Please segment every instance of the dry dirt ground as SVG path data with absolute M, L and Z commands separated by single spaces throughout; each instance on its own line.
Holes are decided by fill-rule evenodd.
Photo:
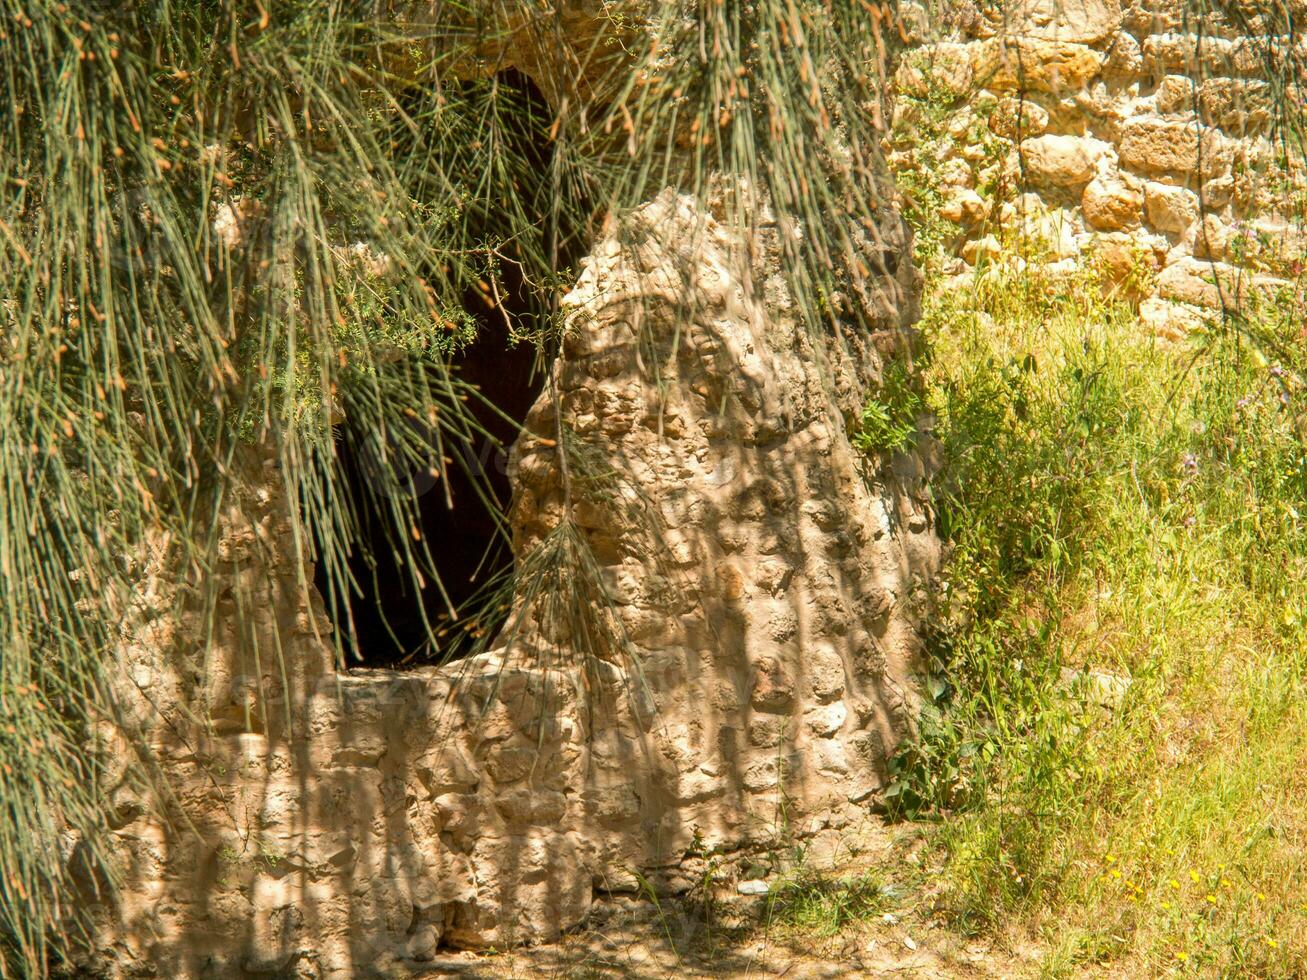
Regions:
M 767 896 L 739 895 L 736 879 L 709 875 L 685 896 L 655 900 L 642 896 L 616 896 L 597 904 L 586 926 L 554 945 L 495 952 L 442 954 L 421 977 L 582 980 L 586 978 L 787 978 L 791 980 L 854 977 L 951 978 L 1011 978 L 1037 975 L 1039 955 L 1033 944 L 1015 951 L 958 935 L 931 913 L 939 869 L 931 868 L 920 829 L 907 826 L 890 827 L 870 818 L 864 825 L 842 831 L 828 831 L 788 857 L 767 879 L 772 890 Z

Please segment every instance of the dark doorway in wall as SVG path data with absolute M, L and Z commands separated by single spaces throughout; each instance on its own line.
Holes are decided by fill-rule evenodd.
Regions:
M 349 665 L 382 668 L 416 666 L 466 654 L 468 632 L 497 633 L 507 611 L 502 604 L 486 606 L 496 583 L 504 583 L 514 560 L 501 526 L 512 496 L 507 476 L 507 451 L 543 386 L 543 371 L 534 344 L 513 342 L 513 332 L 529 332 L 549 310 L 549 297 L 528 279 L 507 245 L 507 259 L 498 265 L 496 303 L 489 302 L 484 289 L 469 288 L 462 303 L 478 323 L 477 339 L 454 359 L 453 366 L 462 382 L 476 387 L 494 409 L 471 400 L 466 403 L 486 435 L 456 450 L 463 458 L 446 465 L 444 483 L 424 480 L 417 485 L 420 529 L 440 579 L 416 586 L 412 568 L 386 531 L 394 523 L 375 500 L 377 466 L 371 460 L 367 433 L 352 431 L 346 419 L 337 435 L 337 481 L 355 505 L 358 523 L 348 569 L 355 582 L 355 594 L 328 598 L 330 616 L 339 630 Z M 554 144 L 548 132 L 553 116 L 545 99 L 524 74 L 506 70 L 493 80 L 524 122 L 504 138 L 503 152 L 517 156 L 518 187 L 515 204 L 528 214 L 541 214 L 542 240 L 555 242 L 546 252 L 560 272 L 585 254 L 585 234 L 573 218 L 582 208 L 551 209 Z M 488 201 L 473 216 L 486 240 L 498 240 L 505 217 Z M 316 574 L 319 591 L 329 597 L 328 571 L 320 565 Z M 438 642 L 433 646 L 428 624 L 433 626 Z
M 523 344 L 512 346 L 501 316 L 499 325 L 483 324 L 483 333 L 455 362 L 460 379 L 476 388 L 499 411 L 468 401 L 468 407 L 487 434 L 463 445 L 444 444 L 447 457 L 459 456 L 446 465 L 443 481 L 434 481 L 421 472 L 396 492 L 416 492 L 420 533 L 439 577 L 438 583 L 424 570 L 420 589 L 407 560 L 386 532 L 394 524 L 376 497 L 378 474 L 374 447 L 362 433 L 341 433 L 337 443 L 337 478 L 353 502 L 358 519 L 355 545 L 347 562 L 358 591 L 349 601 L 338 595 L 329 613 L 341 632 L 348 664 L 372 667 L 399 667 L 434 662 L 466 652 L 469 630 L 496 630 L 504 617 L 486 604 L 512 567 L 512 553 L 499 524 L 509 507 L 511 491 L 507 475 L 507 452 L 541 387 L 534 346 Z M 318 568 L 317 585 L 324 596 L 329 595 L 325 569 Z M 439 639 L 433 647 L 428 624 Z

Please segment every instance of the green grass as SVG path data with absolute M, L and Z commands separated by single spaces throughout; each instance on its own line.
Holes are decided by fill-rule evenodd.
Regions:
M 1129 310 L 1105 301 L 1095 281 L 1046 282 L 1037 271 L 1010 278 L 995 270 L 981 276 L 974 293 L 934 295 L 924 324 L 934 347 L 927 385 L 947 466 L 937 492 L 944 527 L 953 544 L 920 737 L 895 760 L 894 805 L 900 814 L 940 819 L 933 837 L 946 867 L 941 907 L 954 928 L 1036 939 L 1048 949 L 1047 974 L 1066 976 L 1099 962 L 1113 975 L 1151 976 L 1171 970 L 1202 975 L 1301 976 L 1307 969 L 1307 705 L 1303 698 L 1307 632 L 1307 550 L 1301 515 L 1307 503 L 1299 363 L 1277 363 L 1267 351 L 1295 351 L 1289 319 L 1269 309 L 1240 328 L 1219 328 L 1182 346 L 1165 346 L 1143 333 Z M 1119 705 L 1063 681 L 1064 669 L 1101 671 L 1131 681 Z
M 884 881 L 873 871 L 844 876 L 832 876 L 801 867 L 779 883 L 769 895 L 767 913 L 769 926 L 810 937 L 825 938 L 837 935 L 850 924 L 862 921 L 883 912 L 891 905 Z

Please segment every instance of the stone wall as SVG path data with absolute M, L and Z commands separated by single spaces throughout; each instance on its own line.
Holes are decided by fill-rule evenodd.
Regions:
M 1221 308 L 1284 289 L 1304 251 L 1293 188 L 1302 189 L 1301 168 L 1286 166 L 1272 137 L 1273 104 L 1265 66 L 1286 56 L 1289 40 L 1247 25 L 1238 31 L 1222 16 L 1186 17 L 1182 0 L 1005 0 L 981 5 L 967 0 L 947 0 L 933 13 L 918 4 L 905 5 L 904 22 L 915 48 L 900 64 L 897 134 L 890 165 L 910 177 L 926 167 L 940 196 L 940 215 L 955 225 L 945 247 L 954 258 L 946 271 L 966 283 L 980 266 L 1020 254 L 1067 273 L 1096 269 L 1107 286 L 1137 306 L 1142 322 L 1164 336 L 1179 336 Z M 1245 5 L 1256 22 L 1257 6 Z
M 121 784 L 113 790 L 115 891 L 83 875 L 81 903 L 95 914 L 84 966 L 103 975 L 184 978 L 402 976 L 421 969 L 442 946 L 477 947 L 546 940 L 583 921 L 596 893 L 637 889 L 636 871 L 671 889 L 689 886 L 685 861 L 711 848 L 725 856 L 841 825 L 864 814 L 882 785 L 888 755 L 913 722 L 917 626 L 940 553 L 924 485 L 930 446 L 886 460 L 855 452 L 846 431 L 915 312 L 916 270 L 904 259 L 882 283 L 887 304 L 876 328 L 831 335 L 803 326 L 779 270 L 777 227 L 735 231 L 689 198 L 667 191 L 600 241 L 564 304 L 569 322 L 562 353 L 513 453 L 513 533 L 519 568 L 562 548 L 574 561 L 544 594 L 521 586 L 505 632 L 488 653 L 438 669 L 336 672 L 325 611 L 298 552 L 274 457 L 250 450 L 223 516 L 217 565 L 202 572 L 222 582 L 214 632 L 164 614 L 187 587 L 160 541 L 149 554 L 125 629 L 127 731 L 103 730 L 98 749 L 123 759 Z M 161 805 L 130 781 L 128 738 L 145 742 L 171 793 Z M 891 215 L 881 237 L 902 255 L 907 239 Z

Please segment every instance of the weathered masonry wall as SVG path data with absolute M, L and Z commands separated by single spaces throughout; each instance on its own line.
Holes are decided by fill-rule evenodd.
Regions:
M 216 563 L 202 570 L 176 568 L 169 541 L 147 541 L 134 559 L 142 584 L 122 625 L 123 724 L 98 731 L 88 749 L 122 764 L 111 798 L 116 889 L 81 874 L 76 901 L 94 920 L 78 969 L 104 976 L 349 978 L 419 974 L 440 949 L 545 941 L 582 922 L 598 893 L 638 888 L 635 871 L 668 888 L 688 887 L 687 854 L 713 848 L 726 855 L 835 827 L 865 814 L 884 778 L 887 759 L 914 722 L 919 627 L 940 553 L 927 491 L 932 443 L 890 457 L 855 452 L 847 433 L 917 314 L 919 281 L 900 220 L 886 208 L 878 232 L 882 274 L 871 328 L 825 330 L 803 324 L 780 270 L 780 227 L 760 204 L 749 231 L 725 223 L 724 209 L 667 191 L 604 231 L 567 298 L 563 348 L 511 454 L 513 552 L 522 580 L 508 622 L 488 652 L 438 669 L 336 671 L 328 613 L 314 585 L 274 453 L 252 448 L 238 463 L 238 486 L 223 500 Z M 543 42 L 479 59 L 468 72 L 517 66 L 555 103 L 599 88 L 605 74 L 577 54 L 615 22 L 612 4 L 565 0 Z M 177 616 L 196 573 L 218 580 L 218 607 Z M 161 800 L 137 784 L 131 746 L 144 744 L 169 793 Z M 67 841 L 75 868 L 84 844 Z
M 1137 305 L 1143 323 L 1164 336 L 1180 336 L 1219 309 L 1287 288 L 1303 252 L 1298 199 L 1302 168 L 1288 164 L 1272 137 L 1272 98 L 1265 71 L 1295 43 L 1270 31 L 1248 37 L 1219 16 L 1187 17 L 1181 0 L 1007 0 L 989 5 L 947 0 L 931 15 L 919 4 L 904 4 L 904 19 L 916 48 L 899 66 L 898 138 L 889 162 L 904 172 L 928 166 L 937 174 L 943 215 L 958 226 L 948 246 L 955 260 L 948 271 L 964 283 L 980 268 L 1018 253 L 1070 274 L 1091 266 L 1102 271 L 1106 283 Z M 1245 4 L 1255 21 L 1259 7 Z
M 883 365 L 877 346 L 914 316 L 914 270 L 906 259 L 883 284 L 888 303 L 878 330 L 832 338 L 803 328 L 778 270 L 774 228 L 764 228 L 750 246 L 694 203 L 667 191 L 598 244 L 569 297 L 565 347 L 513 453 L 515 555 L 527 562 L 579 534 L 595 561 L 579 582 L 581 608 L 520 594 L 507 631 L 488 654 L 438 670 L 335 672 L 321 597 L 301 576 L 274 461 L 253 452 L 243 463 L 244 488 L 229 504 L 217 573 L 227 585 L 214 636 L 157 615 L 180 585 L 157 563 L 129 625 L 127 704 L 175 794 L 163 813 L 124 783 L 114 795 L 119 891 L 82 896 L 96 908 L 96 932 L 85 961 L 110 975 L 359 977 L 406 975 L 431 959 L 438 948 L 547 940 L 583 920 L 596 892 L 636 888 L 636 868 L 676 888 L 679 864 L 692 846 L 732 850 L 839 825 L 864 812 L 916 710 L 911 679 L 924 591 L 939 561 L 919 452 L 878 462 L 852 450 L 845 428 Z M 593 467 L 564 493 L 561 467 L 567 450 Z M 127 758 L 121 733 L 103 732 L 101 748 Z M 619 644 L 596 648 L 586 634 L 605 629 Z M 883 236 L 903 253 L 905 236 L 890 223 Z

